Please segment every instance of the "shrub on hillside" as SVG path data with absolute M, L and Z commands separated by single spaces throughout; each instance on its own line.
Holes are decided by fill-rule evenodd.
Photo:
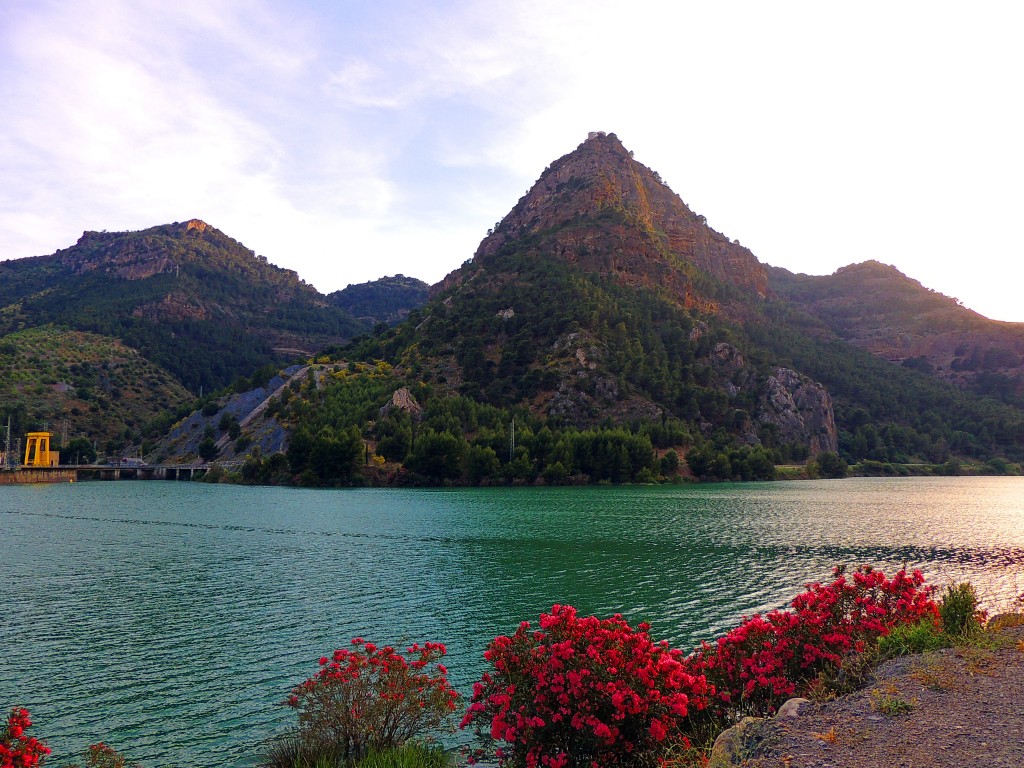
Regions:
M 129 764 L 121 753 L 101 742 L 89 746 L 85 754 L 86 759 L 85 768 L 141 768 L 136 764 Z M 76 765 L 68 765 L 63 768 L 80 768 Z
M 980 628 L 983 615 L 979 610 L 979 601 L 972 584 L 966 582 L 948 586 L 938 607 L 943 631 L 950 636 L 959 636 L 966 635 Z

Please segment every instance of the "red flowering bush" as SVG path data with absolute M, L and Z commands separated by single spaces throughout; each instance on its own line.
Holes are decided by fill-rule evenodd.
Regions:
M 101 742 L 89 746 L 85 753 L 86 759 L 85 768 L 139 768 L 138 764 L 129 764 L 120 752 Z M 63 768 L 78 768 L 78 765 L 68 765 Z
M 44 756 L 50 753 L 50 749 L 37 739 L 26 734 L 27 729 L 32 725 L 28 710 L 23 708 L 15 708 L 10 711 L 6 724 L 0 731 L 0 768 L 34 768 L 39 765 Z
M 390 646 L 379 647 L 360 638 L 352 640 L 353 649 L 339 649 L 330 657 L 320 658 L 320 669 L 315 675 L 293 689 L 285 703 L 298 710 L 299 724 L 298 739 L 302 748 L 324 751 L 343 759 L 358 759 L 371 751 L 380 752 L 400 746 L 412 738 L 435 732 L 450 724 L 450 717 L 458 702 L 458 693 L 448 684 L 446 667 L 438 661 L 446 654 L 445 646 L 438 643 L 415 644 L 402 653 Z
M 580 618 L 573 607 L 555 605 L 550 614 L 541 614 L 538 631 L 524 621 L 511 637 L 495 637 L 484 656 L 495 668 L 475 684 L 471 704 L 460 726 L 473 726 L 486 744 L 505 743 L 496 753 L 502 765 L 557 768 L 633 766 L 655 765 L 671 748 L 690 745 L 683 731 L 688 714 L 705 706 L 708 689 L 703 675 L 688 674 L 681 651 L 668 649 L 667 643 L 654 644 L 648 636 L 648 624 L 639 624 L 634 631 L 618 614 L 610 619 Z
M 767 714 L 788 698 L 803 691 L 808 683 L 826 670 L 838 668 L 844 656 L 865 650 L 897 625 L 914 623 L 925 617 L 937 617 L 937 605 L 932 599 L 933 589 L 925 586 L 921 571 L 914 571 L 909 577 L 902 569 L 891 579 L 868 566 L 861 566 L 848 579 L 842 568 L 835 569 L 835 580 L 829 584 L 809 584 L 806 591 L 793 599 L 791 611 L 777 611 L 751 617 L 712 644 L 704 643 L 687 662 L 693 672 L 705 674 L 717 691 L 714 698 L 716 708 L 723 716 L 743 712 Z

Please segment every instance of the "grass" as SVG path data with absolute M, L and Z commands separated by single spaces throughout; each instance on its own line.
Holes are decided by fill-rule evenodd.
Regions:
M 1024 625 L 1024 613 L 1003 613 L 996 616 L 986 624 L 986 629 L 992 631 L 997 631 L 1002 629 L 1015 627 Z
M 909 714 L 914 708 L 917 702 L 902 698 L 894 683 L 886 683 L 883 687 L 874 689 L 870 693 L 873 709 L 887 716 L 894 717 Z
M 368 755 L 357 763 L 355 768 L 446 768 L 449 764 L 448 755 L 441 748 L 415 743 L 408 743 L 396 749 Z
M 973 674 L 990 674 L 990 668 L 995 657 L 993 650 L 989 647 L 971 647 L 969 646 L 958 649 L 957 654 L 963 658 L 965 662 L 967 671 Z
M 302 738 L 293 732 L 275 740 L 266 751 L 260 764 L 264 768 L 446 768 L 451 764 L 447 753 L 440 747 L 414 742 L 410 742 L 396 748 L 368 754 L 358 760 L 351 760 L 340 745 L 313 742 Z
M 955 685 L 956 677 L 938 658 L 926 656 L 922 660 L 921 664 L 911 671 L 909 676 L 924 687 L 934 691 L 948 691 Z
M 814 737 L 824 742 L 833 744 L 837 742 L 838 738 L 836 730 L 833 725 L 829 730 L 822 733 L 813 733 Z
M 887 635 L 879 639 L 877 653 L 880 661 L 901 656 L 924 653 L 948 647 L 953 644 L 949 635 L 944 632 L 930 619 L 925 619 L 914 624 L 902 625 L 896 627 Z
M 289 733 L 274 740 L 267 749 L 260 763 L 263 768 L 346 768 L 351 765 L 347 757 L 347 752 L 337 745 L 318 743 L 303 739 L 296 733 Z

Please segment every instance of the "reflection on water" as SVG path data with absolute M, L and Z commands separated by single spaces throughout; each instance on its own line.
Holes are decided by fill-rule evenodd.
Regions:
M 0 582 L 5 585 L 0 643 L 0 706 L 27 705 L 59 764 L 89 743 L 105 739 L 149 767 L 161 765 L 251 765 L 261 741 L 290 722 L 293 715 L 277 705 L 292 684 L 314 671 L 316 657 L 359 634 L 379 641 L 436 640 L 447 642 L 454 683 L 465 692 L 483 670 L 482 652 L 488 640 L 557 603 L 572 603 L 583 613 L 623 613 L 630 622 L 651 621 L 653 634 L 686 649 L 736 623 L 740 615 L 782 606 L 808 581 L 827 578 L 834 563 L 921 567 L 934 584 L 971 579 L 992 608 L 1005 607 L 1024 590 L 1024 479 L 1015 478 L 886 479 L 681 487 L 318 491 L 131 482 L 5 488 L 0 495 Z

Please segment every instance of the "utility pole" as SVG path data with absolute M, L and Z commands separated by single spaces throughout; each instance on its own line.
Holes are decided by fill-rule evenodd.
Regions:
M 514 416 L 511 424 L 510 447 L 509 460 L 511 463 L 514 459 L 515 443 L 515 418 Z
M 8 467 L 12 466 L 11 455 L 11 417 L 8 415 L 5 441 L 4 462 L 4 466 Z

